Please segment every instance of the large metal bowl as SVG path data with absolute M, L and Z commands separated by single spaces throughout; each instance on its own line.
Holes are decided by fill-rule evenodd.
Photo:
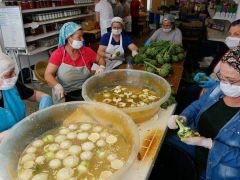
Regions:
M 103 73 L 102 74 L 93 76 L 86 81 L 85 82 L 82 87 L 82 94 L 83 98 L 87 101 L 94 101 L 95 95 L 105 87 L 113 87 L 119 85 L 124 85 L 138 87 L 145 87 L 149 88 L 154 91 L 159 95 L 163 93 L 163 97 L 158 101 L 151 104 L 139 107 L 135 107 L 123 108 L 121 109 L 126 112 L 136 123 L 140 123 L 150 119 L 159 111 L 160 105 L 166 101 L 169 97 L 171 92 L 171 88 L 168 82 L 163 78 L 157 75 L 145 71 L 137 70 L 122 69 L 120 70 L 114 70 Z
M 68 103 L 58 104 L 44 110 L 39 111 L 27 117 L 20 122 L 11 129 L 9 137 L 3 140 L 3 141 L 0 145 L 0 157 L 1 161 L 0 166 L 0 179 L 8 180 L 13 179 L 17 179 L 17 167 L 19 159 L 21 154 L 28 144 L 32 142 L 36 138 L 47 131 L 60 126 L 64 124 L 75 122 L 94 122 L 102 124 L 104 126 L 110 126 L 120 131 L 129 144 L 131 144 L 131 152 L 127 161 L 125 165 L 121 169 L 117 171 L 112 175 L 110 179 L 121 179 L 122 175 L 127 171 L 136 158 L 140 146 L 138 130 L 135 124 L 129 116 L 119 109 L 112 106 L 101 103 L 91 102 L 70 102 Z

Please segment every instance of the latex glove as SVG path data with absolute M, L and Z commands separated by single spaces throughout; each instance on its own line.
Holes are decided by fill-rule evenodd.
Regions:
M 205 88 L 211 88 L 216 82 L 216 80 L 214 80 L 207 76 L 205 73 L 200 72 L 196 74 L 194 78 L 194 81 L 197 82 L 200 87 Z M 204 76 L 204 80 L 201 80 L 201 78 L 203 78 Z
M 39 103 L 39 110 L 46 108 L 52 105 L 53 105 L 53 101 L 51 97 L 49 96 L 44 96 L 42 97 L 41 98 L 41 99 Z
M 201 137 L 191 137 L 183 139 L 182 140 L 183 142 L 189 145 L 200 146 L 210 149 L 212 148 L 213 144 L 213 142 L 211 138 L 208 138 L 200 136 Z
M 138 53 L 137 51 L 132 51 L 132 57 L 136 56 Z
M 62 98 L 64 97 L 64 89 L 61 84 L 57 83 L 59 84 L 56 84 L 53 88 L 54 95 L 53 93 L 54 99 L 56 99 L 56 101 L 58 101 Z
M 1 143 L 3 139 L 7 137 L 9 134 L 9 130 L 7 130 L 0 133 L 0 143 Z
M 151 41 L 147 40 L 144 44 L 145 48 L 147 46 L 150 46 L 152 44 Z
M 105 70 L 105 66 L 101 65 L 96 69 L 96 70 L 95 74 L 99 74 L 104 72 Z
M 213 86 L 216 82 L 216 80 L 214 80 L 211 78 L 207 76 L 206 77 L 205 76 L 206 80 L 202 81 L 199 82 L 198 85 L 203 88 L 209 88 L 213 87 Z
M 193 80 L 198 83 L 201 79 L 202 77 L 206 77 L 207 75 L 206 74 L 202 72 L 198 72 L 194 77 Z
M 177 115 L 171 115 L 168 120 L 167 123 L 168 128 L 171 129 L 177 129 L 178 127 L 177 122 L 176 124 L 176 119 L 180 119 L 180 121 L 184 123 L 185 122 L 187 121 L 186 117 Z

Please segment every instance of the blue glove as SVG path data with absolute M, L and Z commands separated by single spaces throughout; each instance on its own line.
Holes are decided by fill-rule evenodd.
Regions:
M 204 81 L 200 81 L 198 84 L 200 87 L 205 88 L 210 88 L 214 86 L 217 81 L 210 78 L 211 77 L 206 76 Z
M 206 74 L 202 72 L 200 72 L 196 74 L 193 79 L 195 82 L 199 83 L 199 82 L 202 77 L 206 77 Z
M 200 87 L 205 88 L 211 88 L 216 82 L 216 81 L 207 76 L 205 73 L 201 72 L 200 72 L 196 74 L 193 79 L 194 79 L 195 83 L 196 81 Z
M 147 40 L 144 44 L 145 48 L 147 46 L 149 46 L 153 43 L 151 41 Z
M 51 97 L 49 96 L 43 96 L 40 101 L 39 106 L 39 110 L 46 108 L 52 105 L 53 105 L 53 101 Z

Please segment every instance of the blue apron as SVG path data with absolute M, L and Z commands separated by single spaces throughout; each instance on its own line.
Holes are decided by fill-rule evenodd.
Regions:
M 0 107 L 0 132 L 1 132 L 10 128 L 15 124 L 21 120 L 25 117 L 26 113 L 25 105 L 20 96 L 16 87 L 15 85 L 12 89 L 7 90 L 3 90 L 2 93 L 3 98 L 4 102 L 4 108 Z

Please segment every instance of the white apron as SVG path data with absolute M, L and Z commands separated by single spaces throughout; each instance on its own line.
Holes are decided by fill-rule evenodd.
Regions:
M 106 53 L 112 54 L 117 51 L 120 51 L 120 55 L 114 59 L 108 60 L 110 59 L 106 59 L 106 70 L 111 70 L 116 67 L 123 63 L 124 59 L 124 51 L 122 41 L 122 35 L 120 35 L 120 45 L 113 45 L 111 44 L 112 40 L 112 33 L 111 33 L 107 48 L 106 49 Z
M 79 52 L 81 56 L 84 63 L 84 66 L 82 67 L 75 67 L 71 65 L 64 63 L 64 59 L 66 52 L 65 48 L 64 50 L 64 54 L 62 60 L 62 62 L 58 69 L 57 73 L 57 77 L 58 81 L 63 87 L 65 92 L 67 93 L 72 91 L 79 90 L 82 88 L 82 84 L 84 83 L 86 79 L 90 77 L 91 74 L 87 67 L 84 59 L 80 51 Z

